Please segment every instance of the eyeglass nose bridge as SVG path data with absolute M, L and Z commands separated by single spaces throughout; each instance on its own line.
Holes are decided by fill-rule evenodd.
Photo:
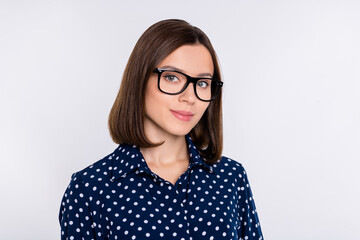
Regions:
M 187 82 L 186 83 L 180 92 L 177 93 L 180 94 L 184 92 L 186 90 L 190 83 L 193 83 L 193 88 L 195 96 L 199 99 L 202 100 L 198 95 L 196 89 L 196 83 L 202 78 L 196 78 L 183 74 L 187 79 Z

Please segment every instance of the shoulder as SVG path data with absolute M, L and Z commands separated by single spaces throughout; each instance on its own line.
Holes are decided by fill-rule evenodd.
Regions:
M 228 175 L 237 174 L 244 174 L 245 172 L 245 170 L 242 164 L 239 162 L 233 159 L 229 158 L 225 156 L 222 156 L 220 160 L 211 166 L 213 167 L 215 171 L 222 173 L 227 173 Z
M 121 144 L 111 153 L 80 171 L 76 172 L 72 175 L 72 179 L 76 178 L 80 179 L 85 183 L 92 183 L 97 185 L 102 184 L 106 186 L 116 178 L 122 177 L 130 172 L 135 170 L 143 160 L 141 157 L 140 150 L 135 146 Z
M 246 185 L 247 179 L 247 174 L 245 169 L 241 163 L 233 159 L 229 158 L 225 156 L 221 156 L 223 157 L 216 163 L 212 165 L 214 171 L 217 175 L 218 180 L 219 179 L 223 179 L 226 181 L 233 183 L 242 185 Z
M 115 156 L 115 150 L 114 152 L 107 155 L 101 159 L 82 169 L 72 174 L 72 181 L 74 181 L 86 183 L 91 182 L 100 181 L 104 179 L 110 179 L 113 162 L 114 161 L 112 161 Z

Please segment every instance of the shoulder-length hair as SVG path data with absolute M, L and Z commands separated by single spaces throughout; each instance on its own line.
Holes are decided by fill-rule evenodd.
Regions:
M 144 110 L 145 89 L 150 75 L 160 62 L 172 52 L 183 45 L 187 45 L 202 44 L 208 49 L 211 55 L 214 66 L 213 78 L 221 80 L 219 65 L 215 52 L 209 39 L 203 31 L 196 27 L 191 25 L 185 21 L 176 19 L 169 19 L 160 21 L 149 27 L 141 36 L 135 46 L 131 54 L 123 74 L 121 85 L 117 96 L 109 115 L 108 126 L 113 141 L 119 144 L 131 144 L 140 147 L 156 147 L 163 143 L 153 143 L 146 137 L 144 129 L 144 124 L 145 108 Z M 202 156 L 207 162 L 212 163 L 220 159 L 223 146 L 222 121 L 222 96 L 221 89 L 217 97 L 211 102 L 200 120 L 190 132 L 189 135 Z

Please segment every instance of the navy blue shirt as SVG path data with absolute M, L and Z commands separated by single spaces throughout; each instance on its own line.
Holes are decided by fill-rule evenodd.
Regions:
M 242 165 L 231 159 L 224 157 L 219 161 L 213 164 L 206 163 L 188 136 L 186 136 L 190 159 L 187 171 L 179 177 L 175 185 L 163 179 L 151 171 L 137 146 L 126 145 L 122 144 L 112 153 L 83 170 L 73 174 L 62 200 L 59 217 L 61 228 L 61 240 L 76 240 L 115 240 L 152 239 L 150 240 L 169 239 L 189 240 L 220 239 L 239 239 L 256 240 L 263 239 L 258 217 L 246 173 Z

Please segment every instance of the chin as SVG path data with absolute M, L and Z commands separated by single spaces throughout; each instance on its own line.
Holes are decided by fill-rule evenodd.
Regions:
M 192 129 L 193 128 L 188 128 L 181 127 L 177 128 L 173 128 L 168 130 L 169 133 L 176 136 L 184 136 L 189 133 Z
M 191 130 L 187 131 L 176 131 L 170 132 L 172 135 L 177 136 L 184 136 L 188 134 Z

